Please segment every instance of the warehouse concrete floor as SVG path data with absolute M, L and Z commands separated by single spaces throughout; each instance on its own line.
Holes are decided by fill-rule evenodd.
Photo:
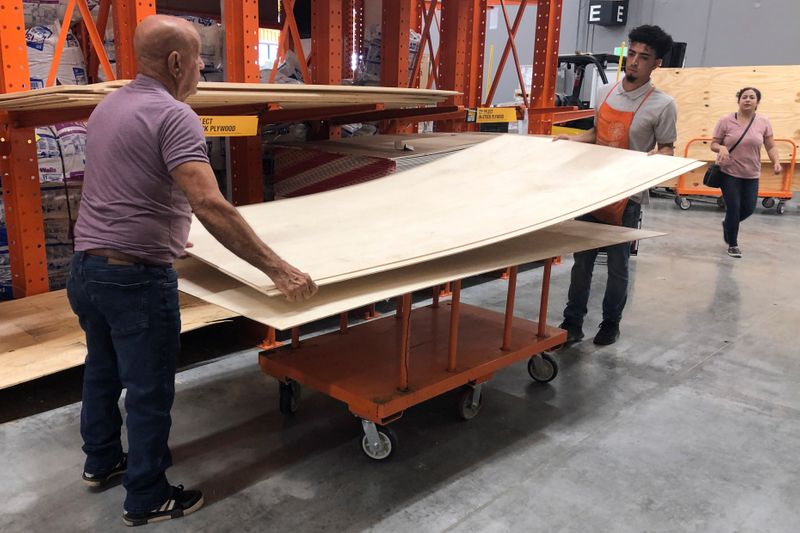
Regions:
M 800 520 L 800 386 L 800 351 L 797 346 L 800 323 L 800 242 L 797 238 L 800 210 L 791 204 L 783 217 L 760 208 L 744 225 L 740 242 L 745 257 L 736 261 L 725 254 L 717 208 L 698 206 L 682 213 L 669 200 L 655 200 L 646 213 L 645 227 L 672 232 L 668 237 L 642 243 L 640 255 L 632 261 L 633 283 L 619 343 L 600 349 L 591 343 L 602 291 L 594 290 L 586 342 L 557 353 L 561 372 L 550 385 L 532 384 L 522 363 L 501 371 L 484 389 L 483 411 L 469 423 L 455 419 L 452 397 L 442 397 L 407 412 L 394 426 L 401 440 L 397 455 L 386 463 L 373 463 L 359 451 L 360 426 L 342 404 L 306 389 L 299 413 L 288 419 L 279 414 L 276 383 L 259 372 L 254 349 L 179 373 L 171 442 L 176 465 L 168 472 L 172 482 L 204 488 L 207 507 L 189 517 L 151 527 L 166 531 L 491 531 L 717 531 L 758 532 L 796 531 Z M 122 486 L 98 494 L 86 492 L 79 478 L 83 459 L 78 435 L 79 403 L 0 425 L 0 531 L 121 531 Z M 506 282 L 496 280 L 465 290 L 465 300 L 501 310 Z M 517 314 L 533 318 L 541 268 L 522 273 Z M 558 324 L 568 282 L 569 260 L 554 269 L 550 322 Z M 600 266 L 596 287 L 606 278 Z

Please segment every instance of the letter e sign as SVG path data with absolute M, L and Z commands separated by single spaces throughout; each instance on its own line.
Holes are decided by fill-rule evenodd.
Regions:
M 589 4 L 588 19 L 588 23 L 605 26 L 623 25 L 627 24 L 628 0 L 590 0 Z

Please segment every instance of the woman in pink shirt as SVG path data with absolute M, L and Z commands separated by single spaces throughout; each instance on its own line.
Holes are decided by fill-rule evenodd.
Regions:
M 717 153 L 717 163 L 721 166 L 722 175 L 721 188 L 726 208 L 726 216 L 723 222 L 723 236 L 728 248 L 728 256 L 740 258 L 741 254 L 738 244 L 739 224 L 754 212 L 756 206 L 761 165 L 761 146 L 765 146 L 775 174 L 780 174 L 782 170 L 770 122 L 765 116 L 755 114 L 761 99 L 761 91 L 752 87 L 746 87 L 737 92 L 738 111 L 721 118 L 714 129 L 711 150 Z M 731 151 L 741 137 L 741 142 Z

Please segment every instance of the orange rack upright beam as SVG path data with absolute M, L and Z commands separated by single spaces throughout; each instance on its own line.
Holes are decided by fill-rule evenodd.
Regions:
M 42 209 L 38 171 L 35 132 L 33 128 L 15 128 L 8 114 L 0 114 L 0 172 L 2 176 L 2 189 L 8 238 L 12 278 L 13 295 L 17 298 L 49 291 L 49 287 L 42 216 Z M 0 90 L 4 93 L 24 91 L 31 89 L 26 47 L 22 0 L 0 0 L 0 10 L 3 14 L 0 29 Z
M 536 27 L 532 86 L 529 110 L 528 133 L 533 134 L 551 134 L 553 121 L 553 113 L 533 113 L 537 109 L 553 107 L 555 98 L 555 85 L 558 66 L 558 57 L 562 8 L 562 0 L 539 0 L 537 4 L 537 23 Z
M 483 58 L 485 43 L 485 27 L 487 4 L 486 0 L 448 0 L 441 3 L 441 29 L 439 51 L 437 88 L 461 92 L 463 95 L 450 98 L 445 105 L 459 105 L 471 108 L 479 106 L 482 96 Z M 437 131 L 461 131 L 475 129 L 475 125 L 469 125 L 462 121 L 439 121 L 436 125 Z
M 144 1 L 138 0 L 112 0 L 116 61 L 116 71 L 118 79 L 134 79 L 137 70 L 133 44 L 134 31 L 140 22 L 146 17 L 156 13 L 155 0 Z
M 223 8 L 225 33 L 226 60 L 225 69 L 227 81 L 232 82 L 258 83 L 260 74 L 258 60 L 258 0 L 224 0 Z M 264 201 L 264 188 L 262 174 L 261 140 L 259 136 L 229 138 L 229 147 L 231 187 L 231 199 L 234 205 L 242 205 Z
M 312 51 L 311 55 L 312 63 L 311 77 L 313 83 L 325 85 L 340 85 L 342 79 L 344 42 L 343 35 L 344 10 L 346 2 L 342 0 L 313 0 L 312 5 Z M 312 124 L 312 136 L 318 139 L 339 138 L 341 134 L 341 128 L 333 125 L 327 120 Z

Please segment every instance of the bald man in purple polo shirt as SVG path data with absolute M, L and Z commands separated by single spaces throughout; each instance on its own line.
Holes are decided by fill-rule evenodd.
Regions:
M 135 31 L 134 44 L 139 72 L 135 80 L 106 97 L 93 112 L 88 122 L 86 150 L 87 158 L 82 204 L 75 230 L 75 254 L 67 290 L 70 302 L 86 334 L 87 352 L 84 378 L 81 429 L 86 457 L 82 479 L 92 488 L 103 489 L 122 474 L 126 493 L 122 521 L 129 526 L 181 517 L 203 506 L 202 492 L 169 485 L 164 471 L 172 464 L 168 443 L 180 329 L 177 277 L 171 263 L 185 252 L 192 211 L 213 236 L 241 258 L 261 269 L 291 301 L 310 298 L 318 289 L 310 277 L 284 261 L 263 243 L 219 190 L 206 153 L 203 130 L 197 116 L 184 101 L 196 92 L 203 61 L 199 58 L 200 37 L 190 23 L 179 18 L 156 15 L 144 19 Z M 124 453 L 120 438 L 122 419 L 117 400 L 125 387 L 129 453 Z

